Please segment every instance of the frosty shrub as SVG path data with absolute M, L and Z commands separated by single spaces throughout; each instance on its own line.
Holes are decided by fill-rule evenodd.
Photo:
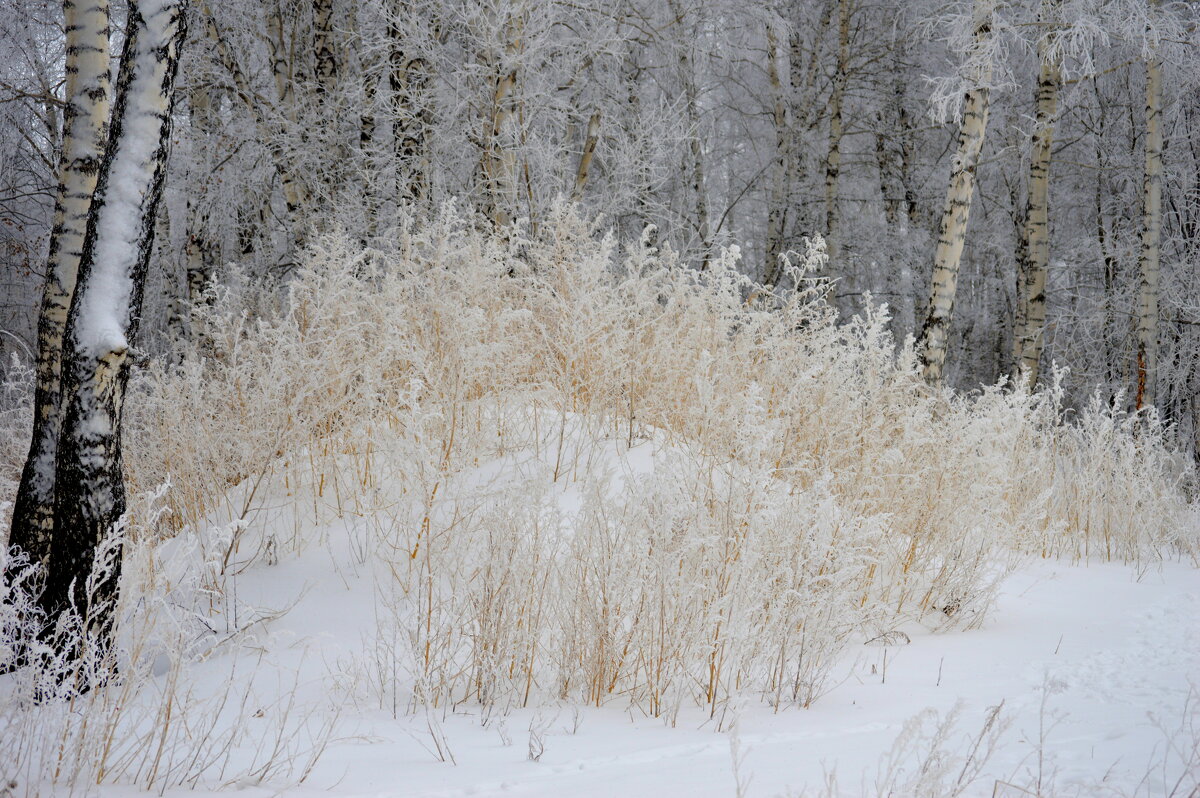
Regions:
M 251 308 L 238 290 L 223 289 L 198 314 L 196 348 L 178 368 L 157 367 L 142 377 L 133 407 L 132 480 L 143 485 L 171 474 L 177 526 L 220 514 L 250 534 L 236 545 L 244 563 L 266 552 L 302 551 L 331 520 L 353 516 L 371 519 L 370 551 L 392 564 L 384 581 L 377 667 L 412 677 L 417 702 L 527 703 L 539 696 L 602 703 L 616 696 L 656 716 L 693 701 L 717 710 L 733 692 L 753 689 L 777 706 L 817 698 L 843 641 L 915 618 L 944 629 L 981 623 L 1006 568 L 1025 555 L 1140 561 L 1196 552 L 1177 459 L 1165 448 L 1153 418 L 1127 416 L 1095 404 L 1076 419 L 1065 420 L 1056 388 L 1035 394 L 998 386 L 967 396 L 928 390 L 917 376 L 911 346 L 890 340 L 885 309 L 838 324 L 807 271 L 823 256 L 815 247 L 792 270 L 793 290 L 769 290 L 738 273 L 736 248 L 697 271 L 643 240 L 622 248 L 564 209 L 535 236 L 482 234 L 450 207 L 439 218 L 399 230 L 389 251 L 363 251 L 342 237 L 321 240 L 276 308 Z M 488 488 L 471 469 L 500 457 L 523 476 Z M 613 464 L 636 459 L 639 445 L 655 450 L 654 466 L 639 475 L 612 475 Z M 256 504 L 255 496 L 284 490 L 288 506 Z
M 234 267 L 192 318 L 193 337 L 176 364 L 155 363 L 136 376 L 127 405 L 127 468 L 132 490 L 146 493 L 170 479 L 156 510 L 131 516 L 123 591 L 124 679 L 80 698 L 85 713 L 46 714 L 60 740 L 86 733 L 74 771 L 91 780 L 126 780 L 150 786 L 267 778 L 302 750 L 319 752 L 329 733 L 281 715 L 281 747 L 249 757 L 239 753 L 230 707 L 249 698 L 197 696 L 179 675 L 196 664 L 245 663 L 241 641 L 271 619 L 239 611 L 231 587 L 243 572 L 296 556 L 326 556 L 374 586 L 376 623 L 345 689 L 395 712 L 446 711 L 465 702 L 493 711 L 557 702 L 621 705 L 672 722 L 686 706 L 723 720 L 734 702 L 752 695 L 777 708 L 809 705 L 830 687 L 844 649 L 914 622 L 942 630 L 982 624 L 1004 574 L 1024 557 L 1098 558 L 1142 563 L 1197 555 L 1195 518 L 1180 486 L 1193 476 L 1165 446 L 1153 416 L 1130 417 L 1095 404 L 1077 417 L 1065 418 L 1057 389 L 1036 393 L 997 386 L 967 396 L 928 390 L 916 372 L 911 344 L 890 339 L 885 308 L 839 323 L 811 273 L 823 256 L 818 245 L 795 261 L 786 290 L 759 286 L 737 272 L 738 250 L 728 249 L 699 271 L 643 240 L 620 245 L 563 208 L 534 235 L 483 233 L 449 206 L 437 218 L 395 231 L 390 249 L 365 251 L 342 236 L 321 238 L 278 298 L 249 291 Z M 32 774 L 61 781 L 53 742 L 33 743 L 34 716 L 18 701 L 4 716 L 14 755 Z
M 314 709 L 290 696 L 278 697 L 279 684 L 299 678 L 265 659 L 249 623 L 240 628 L 216 627 L 201 576 L 213 566 L 203 561 L 190 532 L 161 547 L 142 529 L 141 543 L 128 540 L 130 530 L 118 529 L 101 545 L 88 586 L 88 596 L 111 570 L 125 538 L 117 643 L 112 647 L 101 647 L 83 631 L 88 625 L 78 612 L 65 612 L 47 632 L 29 590 L 36 570 L 17 558 L 0 563 L 12 577 L 0 582 L 0 670 L 7 672 L 17 656 L 35 664 L 12 671 L 0 684 L 0 780 L 16 785 L 17 795 L 87 794 L 94 785 L 106 782 L 128 783 L 159 792 L 174 786 L 252 784 L 264 781 L 302 781 L 328 743 L 336 715 L 316 717 Z M 138 508 L 141 519 L 157 519 L 165 489 L 144 496 Z M 227 670 L 227 678 L 193 683 L 194 669 L 215 656 L 214 667 Z M 259 728 L 248 728 L 245 721 L 252 715 L 263 720 Z
M 25 458 L 27 454 L 31 432 L 34 371 L 31 364 L 22 363 L 14 353 L 8 361 L 0 364 L 0 528 L 5 536 L 10 523 L 12 507 Z

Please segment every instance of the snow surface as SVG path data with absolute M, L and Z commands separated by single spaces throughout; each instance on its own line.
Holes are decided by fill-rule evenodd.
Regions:
M 922 720 L 927 734 L 959 704 L 961 710 L 945 744 L 949 754 L 965 756 L 991 708 L 1003 702 L 1000 718 L 1009 720 L 997 751 L 964 795 L 1027 795 L 1005 785 L 1042 785 L 1046 795 L 1163 795 L 1179 778 L 1200 779 L 1171 749 L 1197 745 L 1180 724 L 1200 725 L 1200 588 L 1200 570 L 1172 561 L 1144 570 L 1118 564 L 1035 562 L 1007 578 L 994 612 L 980 630 L 937 634 L 914 623 L 902 628 L 911 641 L 887 645 L 852 645 L 835 677 L 842 681 L 810 708 L 775 711 L 754 697 L 715 720 L 699 709 L 684 709 L 676 726 L 628 712 L 617 699 L 604 708 L 560 706 L 483 715 L 477 706 L 410 713 L 402 695 L 397 718 L 377 701 L 343 689 L 375 628 L 377 608 L 372 562 L 362 556 L 361 519 L 341 519 L 317 531 L 318 544 L 269 566 L 261 561 L 236 578 L 238 603 L 263 610 L 292 608 L 265 626 L 265 658 L 283 675 L 260 694 L 264 703 L 294 691 L 300 704 L 341 703 L 335 739 L 304 784 L 284 788 L 237 784 L 244 796 L 494 796 L 735 796 L 785 796 L 819 794 L 828 774 L 835 773 L 839 795 L 875 795 L 883 763 L 894 761 L 911 776 L 921 758 L 903 746 L 905 724 Z M 547 463 L 515 453 L 469 469 L 447 491 L 502 492 L 515 481 L 537 478 Z M 627 450 L 606 440 L 581 456 L 628 480 L 653 468 L 661 446 L 652 440 Z M 189 668 L 197 692 L 220 692 L 230 677 L 230 665 L 217 656 Z M 563 508 L 578 507 L 578 483 L 559 482 Z M 130 786 L 102 788 L 108 797 L 136 794 Z M 295 527 L 278 518 L 280 536 Z M 263 723 L 250 711 L 239 723 Z M 180 788 L 169 795 L 197 794 Z
M 908 719 L 930 707 L 944 713 L 963 701 L 964 717 L 952 737 L 955 750 L 965 753 L 988 708 L 1003 700 L 1012 723 L 997 754 L 968 795 L 992 795 L 996 779 L 1025 784 L 1037 775 L 1040 708 L 1045 684 L 1051 685 L 1046 710 L 1045 778 L 1058 786 L 1052 794 L 1097 794 L 1102 785 L 1130 795 L 1163 757 L 1166 738 L 1155 718 L 1169 731 L 1179 725 L 1190 687 L 1200 673 L 1200 579 L 1191 567 L 1170 563 L 1138 580 L 1128 567 L 1116 565 L 1067 566 L 1046 562 L 1009 578 L 992 621 L 979 631 L 938 635 L 913 632 L 910 645 L 861 648 L 849 678 L 808 710 L 790 709 L 776 714 L 762 704 L 748 703 L 738 717 L 737 743 L 746 751 L 740 770 L 750 796 L 798 795 L 821 786 L 824 772 L 835 770 L 844 795 L 872 795 L 878 766 Z M 614 708 L 521 710 L 483 726 L 478 710 L 469 707 L 435 718 L 457 764 L 436 760 L 426 714 L 393 718 L 370 707 L 349 707 L 339 735 L 354 738 L 333 744 L 305 784 L 285 790 L 287 795 L 392 796 L 735 796 L 730 733 L 718 733 L 704 712 L 686 713 L 676 728 Z M 265 591 L 322 581 L 279 623 L 275 655 L 284 655 L 299 640 L 309 641 L 311 663 L 355 647 L 374 615 L 359 590 L 322 576 L 312 562 L 299 561 L 279 566 L 258 585 Z M 537 762 L 529 760 L 531 729 L 539 733 L 544 750 Z M 247 796 L 276 795 L 279 791 L 253 787 L 239 793 Z M 1168 779 L 1180 775 L 1181 764 L 1168 765 Z M 128 788 L 106 788 L 105 795 L 128 794 Z

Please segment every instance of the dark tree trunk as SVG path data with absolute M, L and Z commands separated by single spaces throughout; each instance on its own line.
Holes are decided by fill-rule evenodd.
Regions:
M 112 630 L 119 577 L 119 548 L 112 568 L 88 585 L 97 553 L 108 536 L 117 534 L 126 505 L 120 445 L 123 400 L 131 363 L 131 343 L 136 333 L 169 146 L 173 90 L 184 27 L 184 0 L 156 0 L 130 4 L 128 28 L 117 85 L 110 139 L 104 157 L 84 239 L 78 282 L 68 319 L 63 356 L 63 421 L 56 464 L 55 529 L 41 605 L 52 621 L 73 607 L 80 613 L 88 643 L 106 648 Z

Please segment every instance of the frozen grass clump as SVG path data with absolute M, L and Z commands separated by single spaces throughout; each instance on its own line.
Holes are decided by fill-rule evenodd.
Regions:
M 727 250 L 700 272 L 639 240 L 622 249 L 564 209 L 533 238 L 481 234 L 450 207 L 438 219 L 401 230 L 392 250 L 364 252 L 336 236 L 318 243 L 278 307 L 251 315 L 237 292 L 225 291 L 199 313 L 197 351 L 178 368 L 153 370 L 141 380 L 132 423 L 131 475 L 141 484 L 172 474 L 178 526 L 220 513 L 254 528 L 256 491 L 282 487 L 291 498 L 286 535 L 270 545 L 302 551 L 312 529 L 338 517 L 386 514 L 372 543 L 394 560 L 380 640 L 391 668 L 404 656 L 420 703 L 526 704 L 539 696 L 602 703 L 615 696 L 656 716 L 692 702 L 716 709 L 734 692 L 754 690 L 775 705 L 811 703 L 845 641 L 916 619 L 943 629 L 981 624 L 1005 570 L 1026 555 L 1139 561 L 1195 554 L 1195 532 L 1181 486 L 1190 474 L 1164 445 L 1154 421 L 1093 405 L 1072 422 L 1064 419 L 1057 387 L 1038 393 L 994 387 L 966 396 L 931 391 L 918 379 L 911 347 L 891 341 L 882 309 L 838 325 L 807 270 L 823 256 L 817 247 L 791 273 L 799 290 L 768 290 L 736 272 L 737 249 Z M 476 465 L 524 451 L 541 469 L 499 498 L 452 484 Z M 663 451 L 651 472 L 613 492 L 602 467 L 648 441 Z M 579 485 L 583 497 L 565 511 L 550 485 Z
M 31 437 L 32 408 L 34 385 L 34 369 L 20 360 L 15 353 L 6 363 L 0 364 L 0 527 L 6 536 L 10 524 L 12 508 Z
M 152 529 L 119 530 L 101 545 L 87 593 L 103 580 L 124 548 L 116 646 L 102 647 L 84 631 L 87 619 L 76 612 L 64 613 L 48 631 L 31 595 L 36 569 L 8 554 L 0 563 L 11 578 L 0 581 L 0 672 L 7 674 L 0 682 L 0 782 L 14 785 L 15 795 L 90 794 L 98 783 L 123 783 L 158 792 L 177 786 L 210 787 L 303 781 L 329 742 L 338 716 L 325 703 L 300 694 L 301 673 L 267 654 L 253 611 L 242 606 L 239 627 L 227 624 L 240 613 L 213 611 L 213 592 L 202 584 L 220 567 L 219 559 L 206 561 L 197 542 L 200 535 L 189 531 L 160 547 Z M 138 516 L 151 522 L 159 517 L 165 487 L 141 498 Z M 35 665 L 12 669 L 18 659 Z
M 891 340 L 883 308 L 838 324 L 810 270 L 823 256 L 815 246 L 791 272 L 792 289 L 768 289 L 737 273 L 737 249 L 726 250 L 699 272 L 642 239 L 622 248 L 563 209 L 534 236 L 487 234 L 448 207 L 438 218 L 397 231 L 388 251 L 364 251 L 344 237 L 321 238 L 277 302 L 248 294 L 235 273 L 194 314 L 192 340 L 176 365 L 152 364 L 132 384 L 126 417 L 128 481 L 143 494 L 169 478 L 171 490 L 130 518 L 123 610 L 126 679 L 77 699 L 86 712 L 47 714 L 58 738 L 83 753 L 78 778 L 130 781 L 150 786 L 283 777 L 282 761 L 307 762 L 298 750 L 319 752 L 330 734 L 281 708 L 281 746 L 247 759 L 237 739 L 208 733 L 221 747 L 199 749 L 194 729 L 227 729 L 228 707 L 250 698 L 195 695 L 180 676 L 188 668 L 240 662 L 269 616 L 240 613 L 231 586 L 247 568 L 327 551 L 373 579 L 375 622 L 347 686 L 395 713 L 478 705 L 487 713 L 562 702 L 620 706 L 673 722 L 685 707 L 699 707 L 721 723 L 734 703 L 752 695 L 774 707 L 809 706 L 831 687 L 847 645 L 890 636 L 906 623 L 944 630 L 982 624 L 1006 572 L 1026 557 L 1096 558 L 1149 565 L 1164 557 L 1196 558 L 1198 528 L 1182 487 L 1195 476 L 1165 445 L 1153 417 L 1126 415 L 1097 403 L 1067 420 L 1056 387 L 1038 393 L 991 386 L 969 396 L 930 390 L 919 380 L 910 343 Z M 3 719 L 17 745 L 33 745 L 33 715 L 18 701 Z M 11 754 L 45 777 L 59 750 L 40 744 Z M 181 571 L 166 568 L 168 551 L 188 553 Z M 107 753 L 101 738 L 122 742 L 117 760 Z

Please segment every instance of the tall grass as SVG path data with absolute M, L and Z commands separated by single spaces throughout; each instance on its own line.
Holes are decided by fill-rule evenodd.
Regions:
M 823 257 L 816 247 L 794 265 L 795 291 L 769 290 L 738 274 L 736 248 L 697 271 L 643 240 L 620 246 L 563 209 L 535 237 L 483 235 L 450 207 L 436 219 L 400 229 L 388 251 L 364 251 L 340 236 L 321 239 L 278 302 L 266 303 L 231 274 L 193 319 L 195 338 L 176 365 L 155 364 L 138 376 L 127 404 L 128 479 L 137 493 L 170 479 L 163 512 L 131 521 L 130 535 L 144 553 L 172 535 L 196 550 L 193 614 L 217 618 L 228 578 L 250 567 L 326 547 L 351 557 L 376 578 L 378 631 L 361 652 L 362 689 L 394 712 L 475 703 L 490 712 L 541 702 L 613 703 L 672 720 L 688 705 L 722 719 L 733 698 L 753 693 L 776 708 L 809 705 L 827 690 L 843 648 L 913 622 L 949 629 L 982 624 L 1005 571 L 1025 557 L 1099 558 L 1147 565 L 1164 556 L 1197 558 L 1196 517 L 1181 488 L 1193 475 L 1165 446 L 1153 416 L 1128 417 L 1097 404 L 1068 419 L 1055 389 L 1036 394 L 998 386 L 967 396 L 930 390 L 918 379 L 911 344 L 889 339 L 884 309 L 838 324 L 809 271 Z M 126 575 L 126 596 L 169 592 L 149 553 Z M 180 645 L 160 645 L 182 664 L 193 655 Z M 129 754 L 133 773 L 146 773 L 145 754 Z M 187 781 L 210 773 L 176 765 Z

